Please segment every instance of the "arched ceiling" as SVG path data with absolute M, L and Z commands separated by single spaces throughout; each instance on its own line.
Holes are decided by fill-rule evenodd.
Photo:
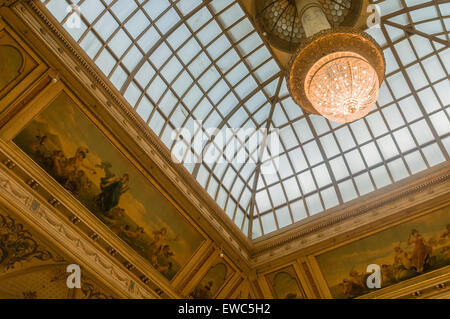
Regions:
M 185 167 L 243 232 L 254 239 L 369 193 L 448 160 L 450 155 L 450 83 L 449 79 L 450 65 L 449 33 L 450 27 L 450 0 L 403 0 L 373 1 L 382 9 L 381 25 L 367 30 L 383 48 L 387 64 L 386 78 L 381 88 L 376 108 L 365 118 L 350 124 L 342 125 L 328 121 L 322 117 L 304 113 L 290 98 L 282 70 L 272 53 L 238 0 L 41 0 L 48 9 L 123 95 L 135 110 L 170 150 L 178 151 L 179 143 L 185 143 L 184 149 L 197 160 L 183 163 Z M 244 129 L 266 129 L 274 133 L 279 132 L 281 147 L 277 150 L 262 138 L 256 145 L 240 133 Z M 66 8 L 70 4 L 79 5 L 82 19 L 80 28 L 73 28 L 72 12 Z M 232 128 L 236 134 L 229 134 L 224 142 L 216 133 L 225 131 Z M 174 132 L 184 127 L 183 138 L 174 142 Z M 275 174 L 265 174 L 262 168 L 276 166 Z M 211 156 L 209 161 L 199 161 L 206 152 Z M 202 133 L 207 139 L 199 140 Z

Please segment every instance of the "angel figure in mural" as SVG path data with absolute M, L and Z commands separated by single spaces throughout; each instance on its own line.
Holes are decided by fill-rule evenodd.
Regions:
M 35 141 L 30 144 L 30 148 L 36 157 L 37 160 L 42 162 L 46 159 L 48 151 L 46 145 L 48 139 L 47 135 L 41 133 L 41 132 L 38 128 L 38 133 L 37 133 Z
M 167 259 L 173 256 L 174 254 L 171 250 L 169 245 L 163 245 L 162 248 L 152 260 L 152 264 L 155 268 L 157 270 L 164 275 L 168 276 L 169 274 L 172 270 L 173 266 L 172 262 L 168 262 L 167 264 L 163 265 L 160 264 L 157 257 L 159 256 L 163 256 Z
M 411 259 L 412 263 L 416 269 L 417 272 L 420 273 L 424 271 L 424 267 L 428 264 L 431 258 L 432 247 L 428 245 L 423 237 L 419 233 L 416 229 L 413 229 L 410 236 L 407 241 L 408 245 L 414 245 L 414 247 L 411 255 Z
M 84 162 L 89 152 L 89 149 L 85 147 L 79 147 L 76 151 L 76 152 L 73 158 L 68 158 L 65 164 L 65 167 L 66 175 L 75 175 L 77 174 L 79 170 L 83 169 L 91 171 L 94 174 L 96 174 L 96 170 L 86 165 Z
M 149 245 L 148 249 L 148 253 L 152 264 L 156 268 L 160 267 L 158 260 L 158 257 L 163 257 L 168 258 L 173 256 L 173 252 L 170 250 L 170 246 L 164 243 L 172 241 L 177 241 L 179 237 L 178 238 L 178 234 L 175 238 L 171 239 L 167 237 L 168 231 L 166 227 L 161 227 L 159 230 L 153 231 L 153 242 Z
M 129 225 L 124 225 L 126 226 L 121 226 L 120 229 L 121 233 L 131 239 L 136 239 L 140 237 L 140 235 L 145 233 L 143 228 L 139 226 L 134 230 L 131 230 Z

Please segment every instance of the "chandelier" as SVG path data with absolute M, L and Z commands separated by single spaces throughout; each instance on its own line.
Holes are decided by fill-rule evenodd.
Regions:
M 325 117 L 335 122 L 342 123 L 351 122 L 367 115 L 375 104 L 378 96 L 379 81 L 375 70 L 366 59 L 359 55 L 352 52 L 337 52 L 324 57 L 316 62 L 306 75 L 305 86 L 305 90 L 306 96 L 314 108 L 319 113 Z
M 368 34 L 354 27 L 360 14 L 362 0 L 348 0 L 333 1 L 329 4 L 338 8 L 330 13 L 336 13 L 336 19 L 323 7 L 328 5 L 328 0 L 268 0 L 270 4 L 277 3 L 282 11 L 274 14 L 279 22 L 284 20 L 282 13 L 287 12 L 295 8 L 295 14 L 298 24 L 297 29 L 302 30 L 304 37 L 291 59 L 288 77 L 288 88 L 295 102 L 310 113 L 319 114 L 334 122 L 345 123 L 357 120 L 367 115 L 375 106 L 379 92 L 379 88 L 384 79 L 385 69 L 385 61 L 381 48 Z M 279 45 L 281 36 L 272 32 L 268 37 L 269 41 Z M 340 25 L 335 25 L 339 18 L 343 21 Z M 350 11 L 355 7 L 360 11 Z M 349 15 L 341 18 L 344 13 Z

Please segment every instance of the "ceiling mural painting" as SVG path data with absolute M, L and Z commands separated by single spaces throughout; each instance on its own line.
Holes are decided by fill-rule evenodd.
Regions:
M 268 284 L 271 292 L 274 298 L 279 299 L 305 299 L 306 297 L 304 292 L 299 282 L 298 276 L 293 266 L 292 265 L 287 267 L 266 275 L 265 277 Z
M 189 295 L 190 298 L 195 299 L 211 299 L 215 298 L 220 291 L 226 281 L 230 276 L 231 269 L 224 263 L 221 262 L 211 267 L 195 288 Z
M 354 298 L 372 292 L 366 285 L 367 278 L 371 273 L 366 272 L 368 265 L 374 264 L 379 265 L 381 272 L 381 289 L 386 287 L 443 267 L 450 266 L 450 207 L 448 206 L 413 220 L 393 227 L 355 242 L 324 253 L 316 257 L 320 268 L 328 284 L 331 293 L 334 298 Z
M 131 164 L 99 131 L 82 112 L 70 96 L 64 92 L 60 92 L 51 104 L 29 124 L 14 140 L 17 145 L 64 188 L 74 196 L 117 235 L 142 256 L 149 261 L 151 265 L 168 279 L 171 280 L 193 255 L 204 240 L 194 227 L 190 225 L 171 203 L 147 180 Z

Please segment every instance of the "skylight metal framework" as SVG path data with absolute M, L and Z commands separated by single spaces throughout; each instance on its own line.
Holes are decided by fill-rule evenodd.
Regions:
M 175 146 L 171 135 L 178 128 L 194 128 L 194 121 L 202 121 L 208 141 L 203 144 L 203 152 L 216 147 L 218 159 L 227 157 L 227 151 L 236 144 L 240 148 L 231 156 L 235 159 L 244 152 L 246 163 L 185 163 L 186 167 L 217 203 L 245 234 L 254 239 L 341 204 L 448 160 L 450 153 L 450 83 L 449 79 L 450 65 L 450 0 L 395 0 L 372 2 L 381 6 L 382 25 L 367 30 L 383 48 L 387 64 L 386 79 L 382 85 L 376 109 L 364 119 L 345 125 L 329 122 L 323 117 L 303 113 L 289 96 L 284 75 L 267 45 L 237 0 L 202 0 L 40 0 L 99 67 L 170 150 Z M 244 127 L 279 129 L 282 143 L 281 152 L 275 153 L 263 142 L 252 149 L 235 134 L 224 145 L 205 129 L 211 127 L 221 130 Z M 81 28 L 70 28 L 71 11 L 66 9 L 70 3 L 81 7 Z M 276 160 L 280 163 L 276 175 L 267 175 L 260 173 L 260 166 Z M 263 161 L 258 161 L 258 154 L 264 154 Z

